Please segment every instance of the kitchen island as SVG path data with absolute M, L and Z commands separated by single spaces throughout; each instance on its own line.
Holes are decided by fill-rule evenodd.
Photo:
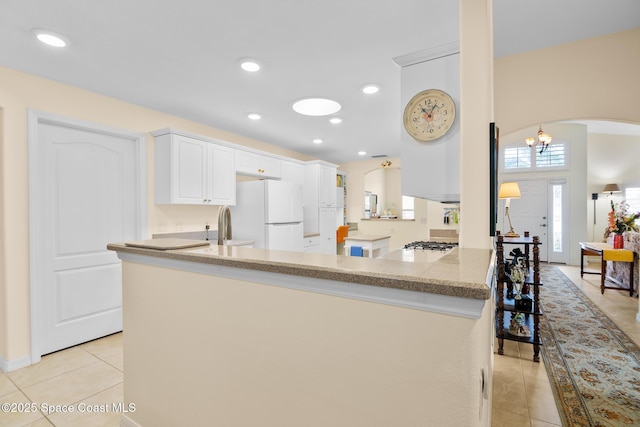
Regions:
M 110 244 L 123 262 L 124 351 L 124 376 L 125 402 L 136 404 L 136 412 L 123 414 L 122 426 L 224 425 L 229 426 L 330 426 L 449 425 L 490 426 L 493 327 L 493 304 L 491 298 L 492 259 L 490 250 L 457 248 L 445 254 L 398 250 L 374 259 L 211 245 L 200 248 L 162 251 Z

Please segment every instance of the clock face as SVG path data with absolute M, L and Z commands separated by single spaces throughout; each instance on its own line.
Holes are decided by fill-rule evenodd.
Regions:
M 434 89 L 429 89 L 416 94 L 409 102 L 405 108 L 404 115 L 404 126 L 408 133 L 416 140 L 428 142 L 439 138 L 445 135 L 452 126 L 455 120 L 455 105 L 452 98 L 446 93 L 440 90 Z

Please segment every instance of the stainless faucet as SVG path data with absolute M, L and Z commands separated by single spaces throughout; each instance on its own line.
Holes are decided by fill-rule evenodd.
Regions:
M 229 207 L 225 205 L 220 208 L 218 218 L 218 245 L 224 245 L 227 241 L 232 239 L 232 232 L 231 215 Z

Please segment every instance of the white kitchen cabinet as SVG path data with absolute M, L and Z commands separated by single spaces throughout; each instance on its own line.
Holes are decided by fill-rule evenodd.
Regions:
M 319 205 L 322 207 L 336 207 L 337 200 L 336 193 L 336 167 L 321 166 L 319 173 Z
M 155 135 L 155 168 L 154 172 L 155 204 L 186 204 L 235 205 L 235 185 L 234 152 L 232 148 L 206 141 L 174 133 Z
M 304 165 L 300 163 L 296 163 L 292 161 L 288 161 L 282 160 L 282 169 L 281 181 L 287 181 L 302 185 L 304 188 Z
M 315 161 L 306 163 L 304 171 L 304 182 L 305 206 L 310 205 L 314 205 L 320 207 L 336 207 L 336 178 L 337 166 L 326 162 Z
M 207 198 L 209 203 L 215 205 L 235 205 L 236 201 L 236 184 L 234 162 L 235 153 L 231 148 L 209 143 L 207 147 L 208 166 L 207 170 L 208 176 L 207 182 L 208 188 Z
M 303 242 L 303 252 L 310 253 L 321 253 L 320 246 L 320 235 L 314 235 L 310 236 L 304 237 Z
M 320 207 L 319 218 L 320 244 L 320 252 L 323 253 L 335 255 L 337 251 L 336 230 L 337 232 L 336 221 L 336 208 Z
M 336 254 L 336 177 L 337 165 L 321 161 L 312 161 L 306 163 L 304 169 L 304 231 L 307 233 L 320 233 L 320 253 Z
M 235 171 L 237 174 L 267 178 L 272 178 L 279 179 L 282 175 L 282 160 L 276 158 L 261 154 L 244 150 L 236 150 L 235 155 Z

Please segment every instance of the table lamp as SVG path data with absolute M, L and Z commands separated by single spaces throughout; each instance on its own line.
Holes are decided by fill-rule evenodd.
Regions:
M 521 196 L 520 190 L 517 182 L 503 182 L 500 187 L 498 197 L 500 199 L 505 199 L 505 213 L 508 219 L 509 223 L 510 231 L 503 235 L 506 237 L 520 237 L 520 235 L 514 231 L 511 221 L 509 213 L 510 200 L 513 198 L 520 198 Z
M 617 193 L 621 192 L 620 188 L 617 184 L 613 183 L 609 184 L 606 184 L 605 188 L 603 189 L 603 193 L 609 193 L 610 195 L 610 197 L 613 193 Z

